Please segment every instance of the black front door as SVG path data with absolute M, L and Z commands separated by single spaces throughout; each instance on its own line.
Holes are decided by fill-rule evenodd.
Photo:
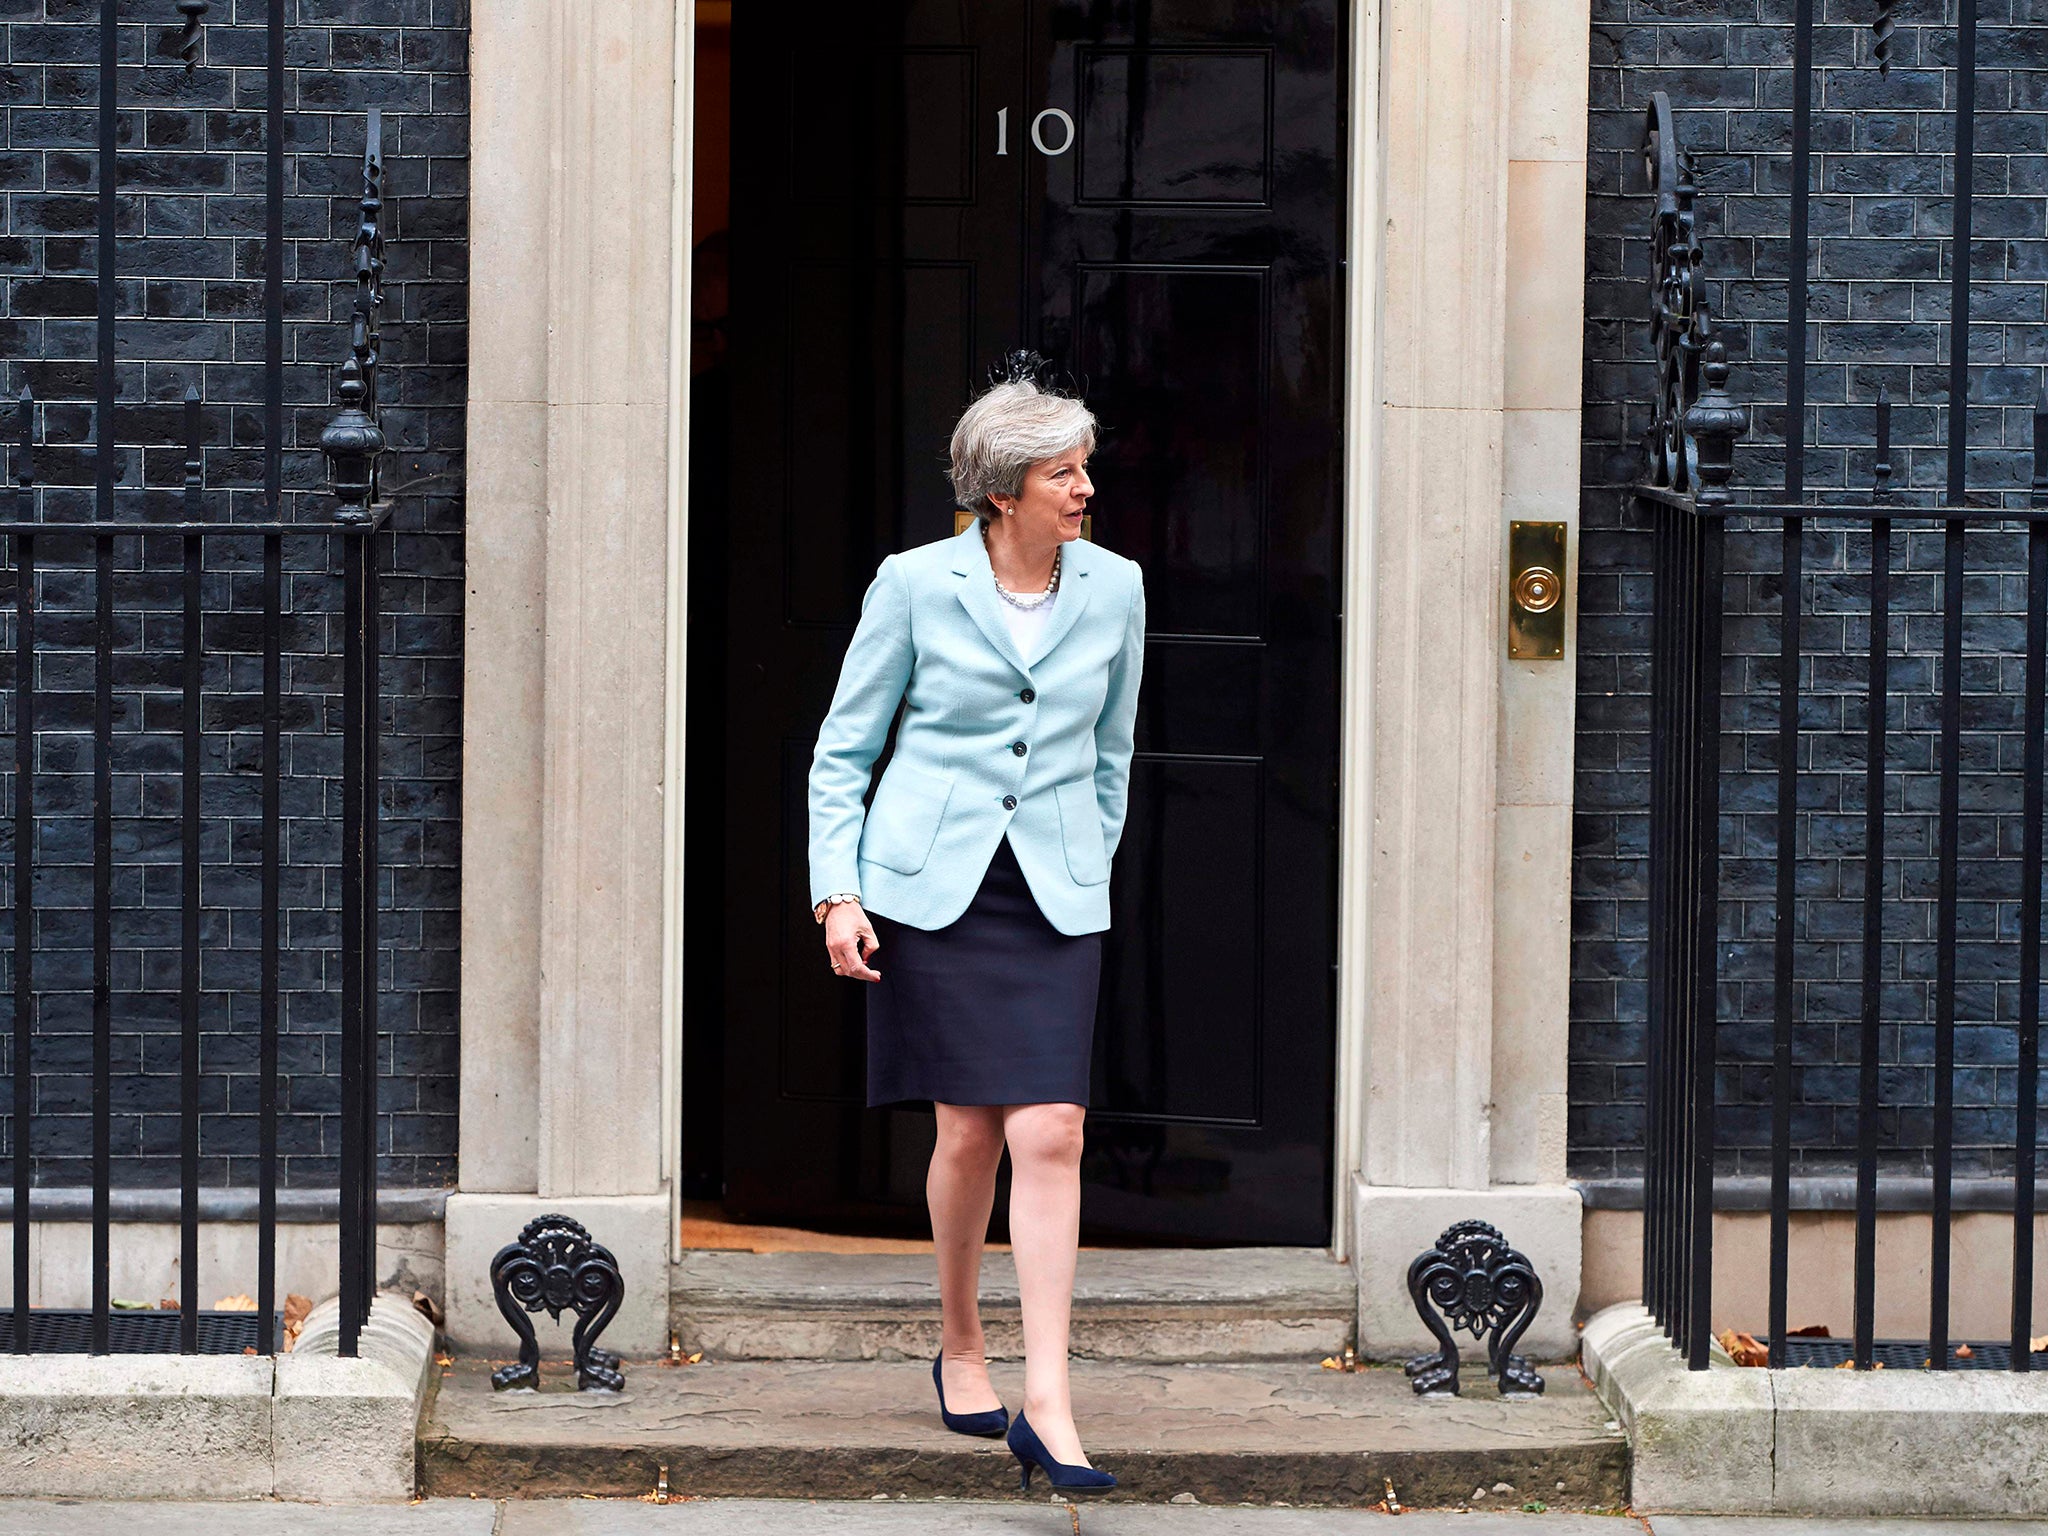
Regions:
M 862 989 L 831 977 L 806 902 L 805 774 L 862 592 L 882 555 L 955 530 L 943 469 L 951 423 L 1002 352 L 1033 345 L 1078 379 L 1105 428 L 1096 459 L 1093 538 L 1145 565 L 1150 629 L 1128 828 L 1117 856 L 1084 1179 L 1084 1225 L 1093 1236 L 1310 1245 L 1327 1241 L 1331 1192 L 1336 808 L 1342 20 L 1335 0 L 1010 0 L 858 7 L 801 3 L 734 7 L 726 678 L 723 901 L 690 920 L 699 943 L 724 926 L 725 1197 L 734 1216 L 829 1225 L 921 1224 L 929 1113 L 865 1110 Z

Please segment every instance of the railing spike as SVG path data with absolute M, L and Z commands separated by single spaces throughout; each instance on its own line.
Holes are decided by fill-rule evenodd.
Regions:
M 18 414 L 19 431 L 18 454 L 15 469 L 16 486 L 24 493 L 33 486 L 35 473 L 33 454 L 33 429 L 35 400 L 31 387 L 25 382 L 18 395 Z
M 183 60 L 188 74 L 195 72 L 200 45 L 202 20 L 210 8 L 210 0 L 178 0 L 177 8 L 183 18 L 181 29 L 173 40 L 174 50 Z
M 1872 25 L 1874 39 L 1873 50 L 1874 60 L 1882 76 L 1888 74 L 1891 49 L 1891 40 L 1896 30 L 1895 12 L 1899 0 L 1878 0 L 1878 13 Z
M 201 395 L 197 385 L 188 385 L 183 398 L 186 447 L 184 486 L 185 514 L 196 522 L 202 516 L 203 455 L 201 445 Z
M 1873 467 L 1873 497 L 1884 500 L 1890 493 L 1893 470 L 1891 459 L 1891 405 L 1887 388 L 1880 384 L 1875 406 L 1876 430 L 1875 461 Z
M 2033 415 L 2033 472 L 2030 487 L 2032 505 L 2048 505 L 2048 393 L 2044 393 L 2038 400 Z

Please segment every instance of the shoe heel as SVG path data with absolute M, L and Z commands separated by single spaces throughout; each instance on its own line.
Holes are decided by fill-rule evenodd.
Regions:
M 1030 1462 L 1020 1462 L 1020 1491 L 1027 1494 L 1030 1490 L 1032 1468 Z

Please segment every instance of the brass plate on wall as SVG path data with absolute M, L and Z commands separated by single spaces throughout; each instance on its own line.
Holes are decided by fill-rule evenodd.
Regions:
M 1567 524 L 1561 522 L 1511 521 L 1508 557 L 1508 654 L 1511 659 L 1561 659 L 1565 653 L 1565 592 Z
M 956 508 L 955 517 L 955 531 L 956 535 L 965 531 L 976 515 Z M 1081 538 L 1092 540 L 1092 514 L 1083 514 Z

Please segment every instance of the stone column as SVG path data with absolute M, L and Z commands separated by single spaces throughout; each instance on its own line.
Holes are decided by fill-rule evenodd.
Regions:
M 491 1254 L 542 1209 L 581 1219 L 622 1263 L 628 1299 L 604 1341 L 628 1353 L 666 1345 L 668 1196 L 663 1181 L 662 917 L 668 412 L 674 113 L 674 8 L 632 0 L 507 0 L 480 9 L 472 22 L 473 156 L 469 571 L 465 728 L 462 1182 L 447 1211 L 448 1329 L 459 1344 L 505 1342 L 485 1274 Z
M 1578 314 L 1579 249 L 1529 248 L 1514 105 L 1520 92 L 1553 88 L 1531 69 L 1574 72 L 1583 122 L 1587 0 L 1386 0 L 1383 39 L 1381 406 L 1374 563 L 1370 1012 L 1365 1039 L 1363 1157 L 1353 1203 L 1362 1351 L 1379 1357 L 1410 1353 L 1428 1342 L 1405 1293 L 1405 1267 L 1452 1219 L 1491 1219 L 1536 1261 L 1551 1292 L 1530 1347 L 1543 1354 L 1568 1350 L 1579 1265 L 1578 1199 L 1562 1182 L 1562 1141 L 1547 1183 L 1505 1189 L 1502 1178 L 1538 1171 L 1524 1151 L 1532 1123 L 1553 1102 L 1523 1079 L 1562 1083 L 1563 1000 L 1517 968 L 1527 959 L 1541 978 L 1563 976 L 1566 930 L 1532 932 L 1522 902 L 1533 891 L 1551 911 L 1568 891 L 1568 840 L 1535 849 L 1522 809 L 1531 777 L 1548 793 L 1560 771 L 1569 812 L 1570 664 L 1527 689 L 1504 661 L 1506 523 L 1534 472 L 1521 398 L 1531 327 L 1559 325 L 1529 311 L 1554 296 L 1529 290 L 1527 268 L 1551 263 Z M 1526 53 L 1531 27 L 1548 39 L 1577 10 L 1578 57 L 1539 66 Z M 1534 196 L 1554 219 L 1583 228 L 1583 129 L 1577 187 L 1561 200 L 1539 177 Z M 1519 1021 L 1532 1013 L 1546 1018 L 1561 1046 L 1556 1062 L 1529 1062 Z M 1551 516 L 1576 497 L 1576 454 L 1544 505 Z M 1548 708 L 1564 688 L 1564 717 L 1532 734 L 1520 716 Z M 1575 318 L 1567 350 L 1579 352 Z

